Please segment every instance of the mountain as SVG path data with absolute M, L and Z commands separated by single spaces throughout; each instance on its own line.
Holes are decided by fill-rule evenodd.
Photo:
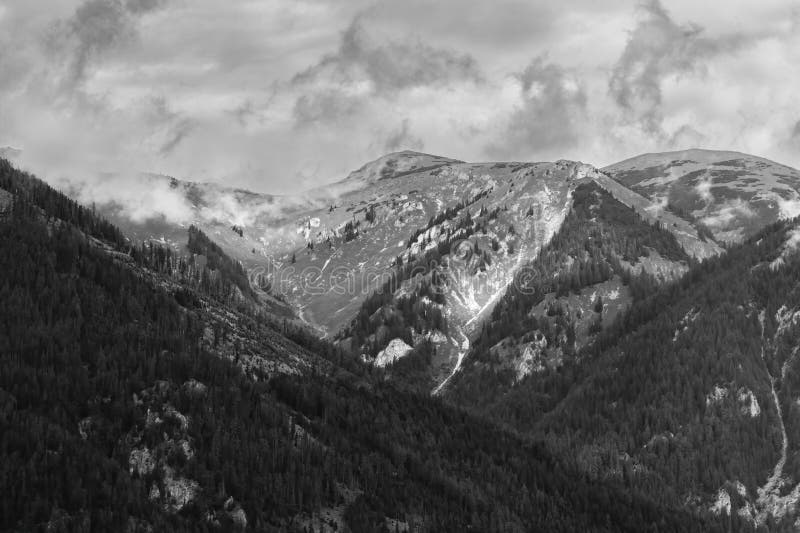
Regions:
M 171 180 L 169 185 L 192 205 L 194 223 L 220 244 L 231 256 L 243 262 L 255 278 L 293 306 L 302 320 L 332 338 L 352 323 L 365 300 L 391 277 L 398 262 L 410 265 L 441 244 L 447 248 L 449 279 L 443 295 L 448 305 L 440 311 L 448 321 L 449 331 L 419 331 L 434 339 L 439 348 L 431 388 L 453 372 L 464 349 L 468 333 L 509 281 L 518 265 L 532 259 L 566 214 L 571 183 L 596 170 L 589 166 L 570 162 L 544 163 L 463 163 L 447 158 L 402 151 L 371 162 L 340 181 L 300 197 L 274 197 Z M 114 206 L 100 206 L 100 211 L 119 224 L 128 234 L 181 246 L 182 227 L 163 219 L 133 222 Z M 395 338 L 372 338 L 365 357 L 374 357 Z M 450 256 L 451 245 L 459 254 Z
M 0 420 L 7 465 L 25 465 L 0 478 L 4 493 L 19 495 L 5 506 L 3 529 L 78 527 L 145 529 L 241 528 L 274 531 L 314 529 L 460 531 L 591 530 L 792 530 L 800 525 L 795 508 L 800 493 L 797 346 L 800 341 L 800 221 L 763 200 L 773 194 L 791 204 L 796 171 L 749 156 L 694 151 L 644 156 L 600 170 L 582 163 L 470 163 L 414 152 L 390 153 L 330 185 L 296 196 L 274 196 L 149 174 L 146 185 L 167 199 L 155 216 L 140 217 L 124 201 L 86 208 L 4 162 L 0 168 L 0 237 L 4 250 L 3 321 Z M 737 201 L 758 214 L 713 221 Z M 686 204 L 691 194 L 703 194 L 703 205 Z
M 415 386 L 440 392 L 459 368 L 476 334 L 520 269 L 534 259 L 561 227 L 571 207 L 573 189 L 590 180 L 648 225 L 656 225 L 672 235 L 687 256 L 681 266 L 663 264 L 664 256 L 638 247 L 639 256 L 627 258 L 631 267 L 669 278 L 692 260 L 703 260 L 720 254 L 731 236 L 743 236 L 790 213 L 792 188 L 785 184 L 779 195 L 776 183 L 792 183 L 797 171 L 755 157 L 697 150 L 679 153 L 645 155 L 599 170 L 579 162 L 531 163 L 468 163 L 433 155 L 405 151 L 390 154 L 368 163 L 339 181 L 298 196 L 274 196 L 157 176 L 147 178 L 165 184 L 190 206 L 191 218 L 178 225 L 161 216 L 133 222 L 119 206 L 107 205 L 98 209 L 135 237 L 169 243 L 181 249 L 187 224 L 195 224 L 216 241 L 229 255 L 242 262 L 265 299 L 271 298 L 276 315 L 286 316 L 294 311 L 300 321 L 369 361 L 384 361 L 386 347 L 406 346 L 420 350 L 401 350 L 405 366 L 413 368 Z M 702 207 L 688 205 L 690 194 L 705 194 Z
M 468 531 L 712 531 L 749 530 L 747 523 L 665 504 L 619 482 L 589 479 L 541 443 L 429 397 L 403 392 L 379 370 L 285 322 L 277 321 L 257 290 L 244 284 L 245 270 L 196 225 L 187 228 L 187 249 L 176 253 L 171 246 L 133 241 L 97 214 L 0 159 L 0 268 L 4 272 L 0 293 L 0 491 L 3 495 L 0 529 L 19 531 L 123 530 L 128 531 Z
M 343 181 L 349 184 L 356 181 L 369 184 L 380 180 L 395 179 L 407 175 L 433 170 L 448 165 L 463 163 L 463 161 L 412 151 L 402 151 L 388 154 L 366 164 L 357 170 L 350 173 Z
M 695 149 L 682 151 L 641 155 L 606 167 L 603 171 L 624 186 L 644 196 L 677 215 L 707 227 L 719 242 L 738 242 L 758 231 L 765 226 L 781 218 L 790 218 L 800 214 L 800 171 L 762 158 L 736 152 L 701 150 Z
M 797 458 L 800 445 L 797 377 L 800 336 L 800 219 L 775 223 L 721 256 L 693 266 L 683 276 L 661 285 L 647 284 L 645 290 L 633 290 L 642 280 L 631 279 L 627 287 L 610 289 L 630 300 L 622 311 L 608 294 L 607 281 L 559 296 L 533 284 L 533 290 L 507 293 L 446 394 L 451 401 L 550 442 L 551 449 L 565 450 L 578 469 L 595 479 L 619 479 L 665 501 L 741 518 L 770 531 L 797 530 L 797 505 L 800 483 Z M 596 338 L 570 355 L 558 333 L 579 322 L 582 313 L 597 323 Z M 565 250 L 560 233 L 543 253 L 550 256 Z M 534 294 L 527 302 L 519 297 L 519 292 Z M 526 353 L 530 349 L 532 364 L 524 367 Z

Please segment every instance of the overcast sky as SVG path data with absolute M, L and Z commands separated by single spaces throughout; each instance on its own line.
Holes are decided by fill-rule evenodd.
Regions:
M 267 192 L 292 192 L 340 179 L 351 170 L 389 151 L 413 149 L 471 161 L 576 159 L 602 166 L 640 153 L 697 147 L 740 150 L 800 167 L 800 3 L 796 0 L 654 1 L 598 0 L 563 1 L 367 0 L 0 0 L 0 145 L 23 149 L 22 164 L 48 178 L 107 172 L 151 171 L 199 181 L 216 181 Z

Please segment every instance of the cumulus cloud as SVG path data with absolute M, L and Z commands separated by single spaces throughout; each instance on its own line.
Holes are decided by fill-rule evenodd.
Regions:
M 488 152 L 495 157 L 509 157 L 549 152 L 576 144 L 586 109 L 587 97 L 579 79 L 562 67 L 547 61 L 546 57 L 538 56 L 521 72 L 513 75 L 519 86 L 520 105 L 514 109 L 506 129 L 497 141 L 492 142 L 488 147 Z
M 84 81 L 91 62 L 116 46 L 133 41 L 137 35 L 137 17 L 162 6 L 165 2 L 158 0 L 87 0 L 77 8 L 69 19 L 56 21 L 47 37 L 46 45 L 50 52 L 59 58 L 65 60 L 67 65 L 64 82 L 68 84 L 76 84 Z
M 409 39 L 398 41 L 375 38 L 366 31 L 361 16 L 356 16 L 342 35 L 336 52 L 324 55 L 317 63 L 298 73 L 292 79 L 292 85 L 304 92 L 297 98 L 294 108 L 294 118 L 301 124 L 319 121 L 335 121 L 358 111 L 364 100 L 373 97 L 394 97 L 401 91 L 422 87 L 440 86 L 459 81 L 481 82 L 482 77 L 476 61 L 470 55 L 428 45 L 420 40 Z
M 340 82 L 366 81 L 372 84 L 377 94 L 390 94 L 402 89 L 439 84 L 465 79 L 479 81 L 481 77 L 476 62 L 470 55 L 430 46 L 419 40 L 381 42 L 371 37 L 365 30 L 360 17 L 356 17 L 342 35 L 338 51 L 324 56 L 318 63 L 296 75 L 293 81 L 297 83 L 310 82 L 325 76 Z
M 665 79 L 704 71 L 706 60 L 716 54 L 735 49 L 741 42 L 742 38 L 734 35 L 713 39 L 705 36 L 702 26 L 693 23 L 679 24 L 674 21 L 658 0 L 652 0 L 639 6 L 640 17 L 636 26 L 631 32 L 624 50 L 614 66 L 609 82 L 609 90 L 618 105 L 622 108 L 649 133 L 661 133 L 663 118 L 662 107 L 662 85 Z

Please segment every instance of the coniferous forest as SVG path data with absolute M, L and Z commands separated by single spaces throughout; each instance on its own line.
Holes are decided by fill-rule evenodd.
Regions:
M 234 262 L 198 231 L 193 246 L 208 258 L 202 269 L 193 255 L 179 256 L 128 241 L 117 229 L 41 182 L 1 162 L 0 187 L 13 194 L 11 204 L 0 216 L 0 424 L 0 529 L 8 531 L 305 531 L 308 517 L 321 508 L 339 509 L 350 531 L 388 531 L 387 518 L 413 525 L 423 531 L 723 531 L 748 527 L 737 519 L 692 513 L 627 481 L 589 477 L 545 441 L 501 426 L 430 396 L 400 391 L 376 369 L 276 321 L 274 326 L 262 322 Z M 258 342 L 261 352 L 291 353 L 303 363 L 297 371 L 278 372 L 246 362 L 248 341 Z M 222 322 L 220 308 L 240 318 Z M 655 418 L 652 432 L 670 421 Z M 632 318 L 619 328 L 631 329 Z

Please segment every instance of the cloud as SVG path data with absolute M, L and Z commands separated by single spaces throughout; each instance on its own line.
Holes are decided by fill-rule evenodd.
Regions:
M 708 205 L 714 201 L 714 197 L 711 191 L 713 185 L 713 181 L 709 175 L 707 178 L 699 181 L 695 187 L 695 191 L 702 200 Z
M 390 94 L 402 89 L 441 84 L 458 80 L 480 81 L 481 77 L 477 64 L 470 55 L 430 46 L 418 40 L 377 42 L 365 31 L 360 17 L 356 17 L 342 35 L 338 51 L 324 56 L 318 63 L 295 76 L 293 82 L 298 83 L 310 82 L 326 75 L 339 82 L 351 82 L 361 79 L 370 82 L 377 94 Z
M 126 0 L 125 6 L 130 13 L 145 13 L 156 9 L 162 7 L 166 4 L 166 0 Z
M 684 124 L 673 133 L 667 142 L 667 146 L 674 149 L 687 149 L 700 146 L 704 146 L 708 140 L 707 136 L 688 124 Z
M 152 142 L 157 145 L 158 153 L 161 156 L 169 155 L 198 125 L 196 120 L 174 111 L 164 97 L 155 97 L 150 100 L 151 108 L 148 121 L 152 133 Z
M 318 62 L 295 75 L 290 84 L 304 92 L 297 98 L 294 108 L 294 118 L 301 124 L 322 121 L 335 121 L 355 113 L 372 97 L 392 98 L 402 91 L 423 87 L 442 87 L 455 82 L 481 82 L 482 75 L 475 59 L 468 54 L 431 46 L 418 39 L 394 40 L 376 39 L 365 30 L 361 16 L 356 16 L 342 34 L 337 51 L 323 56 Z
M 135 40 L 137 36 L 137 17 L 163 6 L 164 2 L 160 0 L 87 0 L 78 7 L 70 18 L 55 23 L 46 39 L 46 45 L 50 52 L 59 57 L 70 56 L 66 59 L 68 67 L 64 82 L 69 85 L 75 85 L 85 80 L 88 69 L 93 62 L 115 47 Z
M 498 139 L 489 144 L 487 151 L 494 157 L 512 157 L 522 155 L 528 156 L 545 151 L 551 152 L 575 145 L 578 140 L 581 127 L 586 113 L 587 97 L 581 83 L 576 77 L 561 66 L 548 62 L 546 57 L 538 56 L 523 71 L 513 75 L 518 84 L 521 103 L 514 109 L 507 126 Z
M 403 119 L 399 128 L 391 132 L 385 142 L 383 147 L 385 152 L 392 152 L 409 149 L 420 150 L 424 150 L 424 144 L 421 138 L 413 136 L 410 132 L 409 119 Z
M 337 88 L 330 88 L 322 90 L 315 90 L 307 94 L 303 94 L 298 97 L 293 108 L 293 116 L 298 125 L 306 125 L 321 122 L 335 123 L 358 112 L 364 104 L 362 96 L 350 93 Z
M 793 130 L 792 129 L 791 139 L 796 142 L 800 143 L 800 120 L 798 120 L 795 124 Z
M 193 220 L 194 214 L 191 204 L 181 190 L 170 186 L 170 181 L 162 176 L 155 176 L 121 173 L 122 174 L 91 175 L 79 180 L 74 177 L 58 179 L 55 183 L 86 205 L 96 204 L 100 206 L 111 205 L 113 209 L 134 222 L 139 223 L 163 217 L 168 222 L 178 224 L 187 224 Z
M 756 216 L 755 211 L 750 207 L 748 203 L 739 198 L 729 200 L 714 208 L 713 212 L 702 218 L 701 221 L 708 226 L 715 229 L 724 229 L 728 227 L 735 221 L 745 218 L 752 218 Z
M 640 19 L 630 35 L 624 50 L 614 66 L 609 82 L 609 90 L 618 105 L 648 133 L 659 134 L 662 130 L 662 84 L 666 78 L 702 72 L 707 59 L 723 51 L 729 51 L 737 47 L 741 39 L 735 35 L 714 39 L 703 36 L 703 27 L 692 23 L 682 25 L 675 23 L 658 0 L 651 0 L 640 6 Z

